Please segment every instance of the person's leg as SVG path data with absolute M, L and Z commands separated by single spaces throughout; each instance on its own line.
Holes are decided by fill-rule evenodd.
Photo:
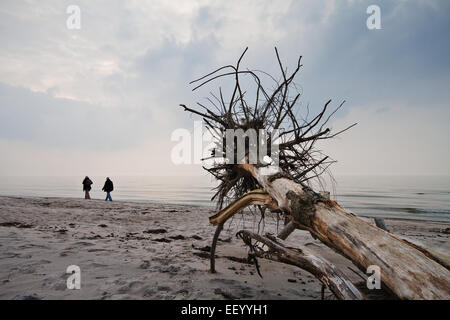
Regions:
M 112 200 L 110 192 L 107 192 L 107 196 L 106 200 L 110 199 L 108 200 L 112 201 Z
M 90 195 L 88 190 L 86 190 L 85 193 L 85 199 L 90 199 Z

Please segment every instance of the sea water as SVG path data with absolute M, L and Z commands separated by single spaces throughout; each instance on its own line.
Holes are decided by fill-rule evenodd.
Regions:
M 331 192 L 331 198 L 338 201 L 341 206 L 353 213 L 360 216 L 437 221 L 444 222 L 450 222 L 450 176 L 335 176 L 336 183 L 326 185 L 321 188 Z M 114 201 L 131 201 L 185 205 L 208 206 L 215 206 L 211 200 L 216 184 L 209 176 L 189 177 L 149 177 L 111 176 L 115 189 L 111 194 Z M 81 183 L 84 177 L 0 177 L 0 195 L 39 197 L 66 197 L 85 198 Z M 100 177 L 90 176 L 94 183 L 92 187 L 91 197 L 95 199 L 105 199 L 105 193 L 101 191 L 106 177 Z

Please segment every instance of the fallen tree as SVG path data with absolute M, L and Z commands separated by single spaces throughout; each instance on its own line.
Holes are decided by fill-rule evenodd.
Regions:
M 389 233 L 347 212 L 334 201 L 324 200 L 309 188 L 286 178 L 271 179 L 278 176 L 281 171 L 278 167 L 264 167 L 258 168 L 252 165 L 243 164 L 239 165 L 253 175 L 264 189 L 277 203 L 280 208 L 287 213 L 292 222 L 309 231 L 324 243 L 349 259 L 364 273 L 369 265 L 377 265 L 381 268 L 382 283 L 400 299 L 450 299 L 450 270 L 424 248 L 420 248 Z
M 281 62 L 277 49 L 275 50 L 281 73 L 281 81 L 269 76 L 276 84 L 270 93 L 263 85 L 257 71 L 241 70 L 240 65 L 247 48 L 234 66 L 224 66 L 191 83 L 199 83 L 195 90 L 219 78 L 231 77 L 235 83 L 230 99 L 226 102 L 220 87 L 218 95 L 208 100 L 212 108 L 199 103 L 201 111 L 181 105 L 187 111 L 201 116 L 212 134 L 216 136 L 219 147 L 212 151 L 211 158 L 223 161 L 215 161 L 211 167 L 205 169 L 221 182 L 213 199 L 217 200 L 219 213 L 210 218 L 210 222 L 217 227 L 211 251 L 211 271 L 215 271 L 214 256 L 218 236 L 225 222 L 234 214 L 251 205 L 263 205 L 280 211 L 291 221 L 280 235 L 283 239 L 296 228 L 307 230 L 325 244 L 350 260 L 365 273 L 368 266 L 375 265 L 380 268 L 383 288 L 401 299 L 450 299 L 450 271 L 441 256 L 403 240 L 347 212 L 335 202 L 323 197 L 308 186 L 311 181 L 320 179 L 322 175 L 334 161 L 324 155 L 316 146 L 318 141 L 332 138 L 355 125 L 351 125 L 333 134 L 331 129 L 326 126 L 330 118 L 342 107 L 342 103 L 332 111 L 328 111 L 330 99 L 314 117 L 309 119 L 310 109 L 306 107 L 306 115 L 298 116 L 295 111 L 300 95 L 296 90 L 294 79 L 301 67 L 300 58 L 293 72 L 289 76 Z M 350 285 L 339 286 L 338 282 L 347 284 L 345 277 L 325 260 L 315 257 L 305 248 L 294 251 L 286 248 L 276 239 L 243 230 L 238 233 L 242 238 L 259 256 L 270 257 L 284 263 L 293 264 L 312 273 L 340 299 L 357 299 L 362 296 Z M 251 141 L 245 141 L 245 155 L 240 154 L 238 148 L 224 147 L 223 143 L 225 132 L 229 130 L 265 130 L 266 134 L 259 133 L 256 140 L 264 139 L 267 148 L 261 156 L 261 149 L 256 157 L 252 153 L 254 149 Z M 255 88 L 254 103 L 250 103 L 246 97 L 247 91 L 243 89 L 242 75 L 250 77 Z M 250 238 L 271 248 L 264 253 L 251 246 Z M 273 152 L 273 131 L 282 130 L 278 138 L 277 151 Z M 267 161 L 262 160 L 264 155 L 272 157 Z M 231 203 L 223 209 L 225 202 Z M 321 261 L 319 268 L 316 261 Z M 256 162 L 249 160 L 257 158 Z

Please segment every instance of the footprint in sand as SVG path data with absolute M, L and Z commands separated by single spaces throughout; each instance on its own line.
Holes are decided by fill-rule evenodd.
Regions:
M 32 274 L 36 272 L 36 268 L 35 268 L 32 266 L 24 266 L 19 269 L 20 271 L 20 273 L 25 274 Z
M 93 243 L 88 242 L 84 241 L 80 241 L 75 243 L 74 244 L 74 245 L 79 246 L 95 246 L 95 244 Z
M 144 285 L 144 282 L 140 281 L 133 281 L 125 285 L 118 289 L 118 293 L 121 294 L 125 294 L 136 291 L 136 290 Z

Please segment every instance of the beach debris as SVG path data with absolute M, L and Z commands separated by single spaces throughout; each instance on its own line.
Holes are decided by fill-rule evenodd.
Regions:
M 0 227 L 8 227 L 25 228 L 31 228 L 35 227 L 33 225 L 19 222 L 2 222 L 4 223 L 0 223 Z
M 158 229 L 150 229 L 143 231 L 143 233 L 154 234 L 158 234 L 167 233 L 167 230 L 165 229 L 160 228 Z
M 210 259 L 210 253 L 201 251 L 199 252 L 193 252 L 193 254 L 201 258 L 208 259 Z M 215 257 L 217 257 L 216 255 Z
M 247 264 L 251 264 L 248 259 L 249 258 L 242 258 L 231 256 L 225 256 L 225 258 L 231 261 L 241 263 Z
M 310 188 L 313 182 L 322 183 L 322 176 L 334 161 L 317 147 L 318 142 L 335 137 L 353 127 L 355 123 L 333 133 L 327 124 L 330 119 L 343 105 L 345 101 L 330 111 L 331 100 L 327 101 L 319 111 L 313 115 L 308 105 L 300 106 L 299 99 L 301 94 L 294 80 L 302 66 L 300 56 L 292 73 L 288 74 L 275 47 L 275 52 L 281 75 L 277 78 L 263 71 L 241 69 L 241 62 L 248 48 L 246 48 L 235 65 L 223 66 L 204 76 L 192 81 L 196 90 L 218 80 L 231 79 L 234 83 L 231 97 L 225 97 L 220 86 L 216 94 L 212 93 L 207 105 L 200 103 L 194 108 L 181 104 L 185 111 L 201 116 L 218 147 L 213 150 L 208 160 L 210 166 L 203 166 L 219 182 L 212 200 L 216 201 L 219 212 L 210 218 L 210 223 L 217 227 L 211 245 L 210 271 L 215 272 L 215 252 L 219 236 L 227 219 L 251 205 L 259 209 L 263 220 L 265 207 L 284 216 L 287 224 L 280 234 L 281 238 L 286 238 L 296 229 L 308 230 L 311 235 L 350 260 L 365 274 L 369 266 L 377 266 L 381 271 L 382 288 L 400 299 L 450 299 L 450 272 L 448 267 L 426 249 L 405 241 L 343 209 L 338 203 Z M 247 230 L 241 230 L 237 234 L 249 248 L 257 264 L 256 257 L 294 265 L 311 273 L 339 299 L 357 299 L 366 298 L 339 269 L 299 244 L 296 249 L 286 248 L 281 239 L 268 234 L 263 235 Z M 237 136 L 233 134 L 231 146 L 223 144 L 229 130 L 233 132 L 245 132 L 243 147 L 239 148 L 234 141 Z M 251 133 L 257 136 L 255 140 L 250 139 Z M 272 82 L 268 87 L 263 80 Z M 258 146 L 257 155 L 253 153 Z
M 14 300 L 42 300 L 42 297 L 34 293 L 33 294 L 27 295 L 17 295 L 17 296 L 12 299 Z
M 178 235 L 174 236 L 170 236 L 169 238 L 173 240 L 185 240 L 186 238 L 185 236 L 181 235 Z
M 169 243 L 171 242 L 171 240 L 166 238 L 159 238 L 155 239 L 152 239 L 152 241 L 160 242 Z
M 88 236 L 80 237 L 80 239 L 85 240 L 92 240 L 103 239 L 103 237 L 97 234 L 96 234 L 92 236 Z M 92 243 L 91 245 L 93 245 Z

